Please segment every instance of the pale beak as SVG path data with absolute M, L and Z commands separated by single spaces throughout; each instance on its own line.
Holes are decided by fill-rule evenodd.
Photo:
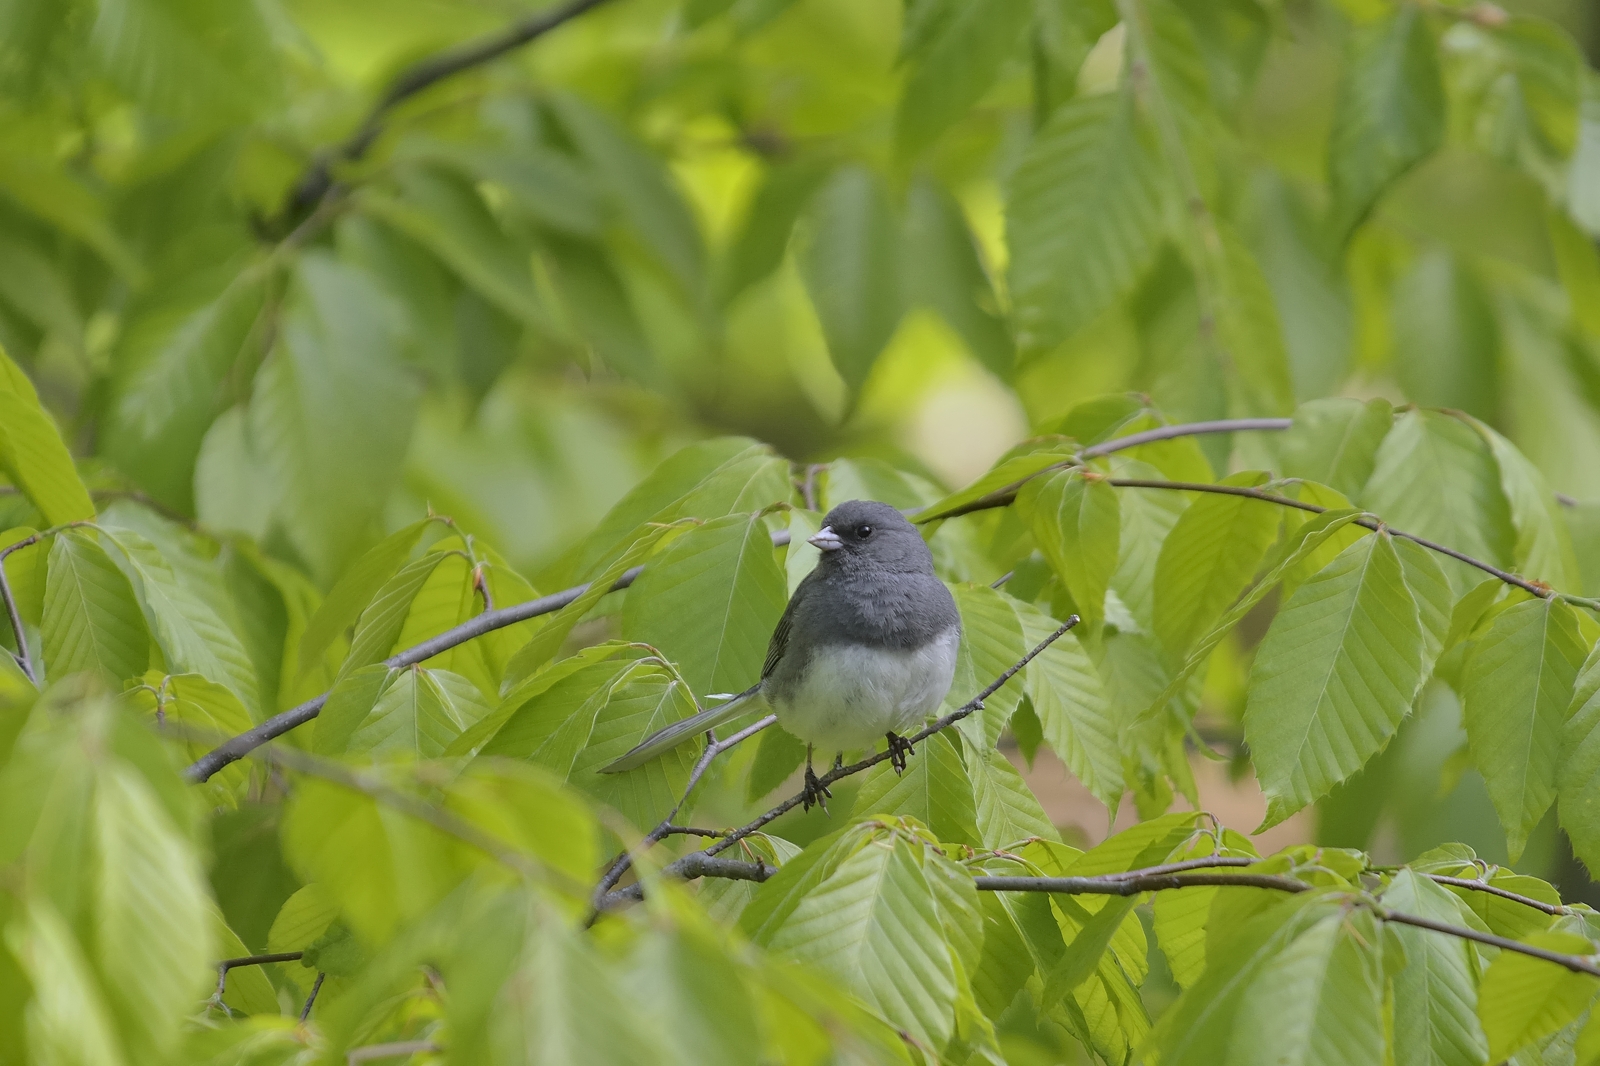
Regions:
M 808 539 L 808 543 L 825 552 L 839 550 L 842 546 L 844 541 L 828 526 L 824 526 L 814 535 Z

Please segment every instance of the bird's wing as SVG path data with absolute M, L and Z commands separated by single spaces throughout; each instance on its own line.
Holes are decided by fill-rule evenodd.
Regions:
M 761 674 L 762 681 L 766 680 L 773 672 L 782 658 L 787 648 L 796 609 L 808 592 L 813 579 L 819 572 L 814 568 L 800 583 L 791 597 L 772 635 Z
M 761 686 L 757 684 L 730 700 L 669 725 L 648 737 L 624 755 L 600 769 L 599 773 L 618 773 L 640 766 L 689 738 L 738 717 L 749 710 L 744 706 L 750 698 L 758 694 Z

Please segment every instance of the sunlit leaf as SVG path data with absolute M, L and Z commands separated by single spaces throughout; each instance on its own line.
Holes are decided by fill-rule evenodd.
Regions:
M 1036 542 L 1071 595 L 1079 613 L 1091 624 L 1103 619 L 1105 594 L 1117 565 L 1120 536 L 1120 513 L 1118 492 L 1097 475 L 1077 469 L 1070 469 L 1030 480 L 1018 494 L 1017 505 L 1032 529 Z
M 55 680 L 80 672 L 92 672 L 114 690 L 125 680 L 142 675 L 148 660 L 149 636 L 132 588 L 124 575 L 91 536 L 75 529 L 56 534 L 51 545 L 41 632 L 46 671 Z
M 0 472 L 24 492 L 50 525 L 95 518 L 95 509 L 55 425 L 40 405 L 34 386 L 18 366 L 0 348 Z
M 1498 1062 L 1577 1019 L 1600 990 L 1600 980 L 1590 975 L 1573 972 L 1557 964 L 1513 951 L 1502 950 L 1485 972 L 1479 989 L 1478 1014 L 1487 1035 L 1490 1060 Z M 1592 956 L 1595 947 L 1588 939 L 1566 932 L 1533 933 L 1523 940 L 1531 946 L 1565 954 Z

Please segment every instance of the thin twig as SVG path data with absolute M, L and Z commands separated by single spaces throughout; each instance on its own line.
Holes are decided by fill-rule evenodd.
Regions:
M 1319 514 L 1327 512 L 1328 508 L 1251 487 L 1189 482 L 1116 478 L 1105 478 L 1106 483 L 1119 487 L 1202 492 L 1249 498 Z M 1377 519 L 1363 516 L 1353 520 L 1353 524 L 1375 531 L 1382 530 L 1486 572 L 1506 583 L 1525 590 L 1541 599 L 1560 595 L 1545 585 L 1527 580 L 1457 550 L 1420 536 L 1388 526 Z
M 316 999 L 326 977 L 326 972 L 319 971 L 316 975 L 313 985 L 299 1017 L 300 1023 L 305 1023 L 308 1019 Z
M 1115 876 L 1071 877 L 1030 877 L 981 875 L 974 877 L 974 886 L 981 891 L 1133 896 L 1147 892 L 1171 890 L 1200 886 L 1241 886 L 1300 892 L 1312 889 L 1310 884 L 1286 875 L 1242 873 L 1212 873 L 1196 872 L 1150 873 L 1135 871 Z
M 0 601 L 3 601 L 7 616 L 16 641 L 17 651 L 13 657 L 31 684 L 37 684 L 37 679 L 32 663 L 20 613 L 8 580 L 3 560 L 0 560 Z
M 645 836 L 636 848 L 625 849 L 606 871 L 591 896 L 597 899 L 613 888 L 631 866 L 635 854 L 646 851 L 667 836 L 674 829 L 673 820 L 688 801 L 694 789 L 720 750 L 714 731 L 708 729 L 705 734 L 707 743 L 703 753 L 692 768 L 682 795 L 660 823 Z
M 1389 910 L 1379 905 L 1368 903 L 1369 908 L 1382 920 L 1429 930 L 1549 961 L 1575 972 L 1588 974 L 1600 977 L 1600 967 L 1589 957 L 1559 953 L 1514 940 L 1466 927 L 1436 921 L 1424 917 Z
M 1571 913 L 1570 908 L 1552 904 L 1507 890 L 1486 882 L 1431 873 L 1424 875 L 1435 883 L 1490 894 L 1519 903 L 1553 916 L 1559 916 Z
M 300 960 L 304 952 L 296 951 L 292 952 L 256 955 L 220 960 L 216 965 L 218 976 L 216 990 L 213 998 L 219 1006 L 231 1015 L 222 999 L 225 993 L 227 976 L 231 969 L 239 967 L 261 965 Z
M 413 64 L 394 79 L 351 136 L 334 148 L 321 152 L 294 187 L 282 216 L 289 219 L 322 202 L 337 185 L 333 172 L 336 166 L 360 160 L 380 136 L 390 112 L 400 103 L 451 76 L 489 62 L 528 43 L 597 6 L 606 0 L 573 0 L 557 8 L 544 10 L 517 20 L 502 29 Z

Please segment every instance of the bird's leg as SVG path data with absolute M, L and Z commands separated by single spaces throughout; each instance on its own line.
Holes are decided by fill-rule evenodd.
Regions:
M 908 740 L 891 731 L 886 734 L 891 764 L 897 774 L 903 773 L 907 766 L 907 756 L 915 753 L 912 743 Z
M 803 810 L 808 811 L 814 805 L 820 806 L 825 814 L 828 813 L 826 799 L 831 798 L 832 793 L 815 775 L 812 765 L 812 746 L 808 744 L 803 794 L 802 799 Z

